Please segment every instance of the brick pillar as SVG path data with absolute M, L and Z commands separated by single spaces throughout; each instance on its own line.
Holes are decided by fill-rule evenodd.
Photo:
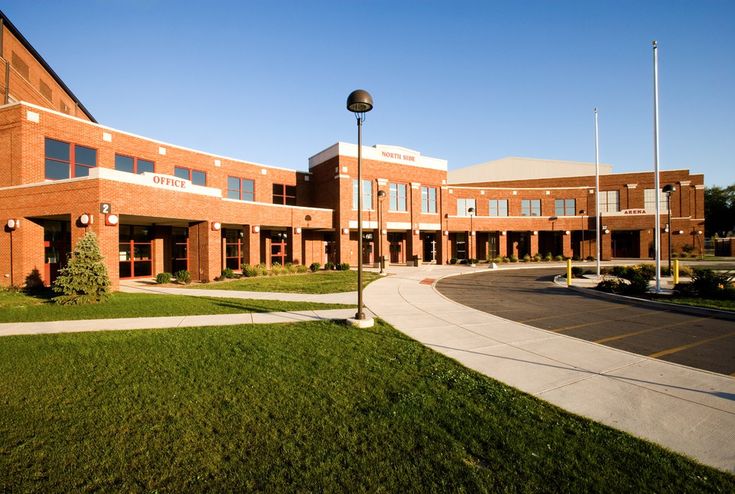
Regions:
M 246 225 L 243 230 L 244 234 L 243 243 L 243 263 L 245 264 L 256 265 L 260 263 L 260 232 L 253 232 L 254 225 Z
M 473 231 L 468 231 L 468 240 L 470 243 L 468 255 L 469 259 L 477 259 L 477 254 L 478 250 L 477 246 L 478 240 L 477 235 L 472 235 Z
M 508 253 L 507 244 L 508 244 L 507 237 L 508 239 L 507 235 L 508 234 L 504 235 L 501 233 L 499 233 L 498 238 L 498 255 L 501 257 L 507 257 L 508 255 L 507 251 Z
M 572 241 L 572 237 L 571 232 L 568 234 L 564 233 L 563 237 L 563 251 L 562 255 L 569 258 L 573 257 Z
M 539 253 L 539 236 L 540 235 L 531 233 L 530 236 L 530 246 L 529 248 L 530 252 L 530 256 L 532 257 L 538 253 Z
M 342 228 L 339 228 L 336 236 L 337 246 L 337 263 L 346 263 L 354 264 L 354 262 L 351 262 L 352 255 L 354 254 L 353 242 L 351 240 L 351 233 L 343 233 Z
M 190 272 L 193 280 L 207 282 L 221 275 L 222 265 L 222 253 L 221 231 L 212 229 L 209 221 L 193 223 L 189 228 L 189 248 L 190 252 L 189 259 Z
M 641 258 L 652 258 L 651 254 L 653 247 L 654 237 L 651 229 L 647 229 L 645 230 L 641 230 L 639 235 L 640 241 L 640 254 L 639 252 Z
M 303 229 L 301 233 L 297 233 L 295 228 L 291 228 L 289 232 L 291 237 L 291 259 L 294 264 L 305 264 L 304 253 L 304 242 Z
M 26 277 L 36 269 L 47 284 L 44 269 L 44 250 L 43 227 L 25 218 L 15 218 L 20 220 L 20 226 L 11 232 L 4 224 L 1 233 L 2 234 L 0 264 L 2 271 L 0 279 L 0 286 L 17 286 L 21 287 L 25 286 Z M 12 241 L 12 280 L 11 277 L 11 262 L 10 255 Z M 8 221 L 4 218 L 3 223 Z
M 416 230 L 412 229 L 407 232 L 407 257 L 406 262 L 412 263 L 414 256 L 422 257 L 422 252 L 420 236 L 416 234 Z
M 601 236 L 601 260 L 612 260 L 612 235 L 603 233 Z

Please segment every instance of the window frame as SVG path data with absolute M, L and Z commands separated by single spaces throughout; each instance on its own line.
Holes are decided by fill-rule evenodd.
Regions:
M 488 202 L 489 212 L 489 216 L 494 217 L 508 217 L 509 213 L 508 208 L 508 199 L 489 199 Z M 500 206 L 501 203 L 504 203 L 504 214 L 500 214 L 502 209 Z M 495 208 L 493 208 L 493 203 L 495 203 Z
M 147 170 L 143 172 L 139 171 L 138 167 L 139 161 L 143 161 L 152 164 L 152 170 L 150 170 L 150 173 L 155 173 L 155 161 L 141 158 L 134 156 L 124 154 L 120 153 L 115 153 L 115 170 L 134 174 L 141 174 L 147 172 Z M 118 157 L 123 158 L 128 158 L 133 160 L 133 171 L 129 172 L 126 170 L 121 170 L 117 168 L 117 161 Z
M 404 183 L 392 182 L 389 185 L 389 211 L 392 212 L 400 212 L 398 213 L 408 212 L 408 184 Z M 402 205 L 398 201 L 402 198 Z M 402 206 L 403 209 L 399 208 Z
M 576 216 L 576 199 L 572 198 L 556 198 L 554 206 L 555 212 L 555 216 Z M 561 205 L 559 204 L 561 201 Z
M 363 189 L 362 190 L 362 210 L 373 210 L 372 191 L 372 180 L 367 179 L 363 179 L 362 182 Z M 357 179 L 352 179 L 352 209 L 357 211 Z
M 542 217 L 542 208 L 541 199 L 521 199 L 521 216 L 528 217 Z M 525 213 L 526 208 L 526 204 L 528 204 L 528 214 Z M 532 214 L 536 208 L 538 210 L 538 214 Z M 533 207 L 537 205 L 537 208 Z
M 255 202 L 255 181 L 249 178 L 232 176 L 228 176 L 227 181 L 226 198 L 231 199 L 249 202 Z M 244 183 L 249 182 L 252 186 L 252 191 L 248 194 L 252 197 L 249 199 L 245 197 L 245 192 Z M 236 189 L 230 187 L 230 180 L 238 180 L 238 188 Z M 237 192 L 237 197 L 231 197 L 230 192 Z
M 608 190 L 606 191 L 600 191 L 600 213 L 616 213 L 620 211 L 620 190 Z M 610 209 L 610 194 L 614 194 L 616 199 L 615 200 L 615 210 Z
M 296 205 L 297 191 L 296 185 L 283 184 L 279 183 L 273 183 L 272 188 L 273 192 L 272 199 L 273 204 L 284 205 L 289 205 L 293 206 Z M 281 190 L 281 193 L 277 194 L 275 188 L 280 186 Z M 290 187 L 294 190 L 292 195 L 287 192 Z M 276 198 L 280 198 L 279 202 Z M 254 184 L 253 186 L 253 193 L 254 191 Z M 289 199 L 293 199 L 290 202 Z
M 204 170 L 196 169 L 188 167 L 176 165 L 174 168 L 174 176 L 184 179 L 188 180 L 194 185 L 200 186 L 207 187 L 207 180 L 208 182 L 207 172 Z M 195 183 L 193 179 L 194 173 L 201 173 L 204 177 L 204 184 Z M 187 177 L 183 177 L 176 174 L 177 170 L 183 170 L 187 172 Z
M 437 199 L 438 195 L 436 187 L 426 186 L 421 186 L 421 212 L 424 214 L 436 214 L 438 211 L 438 203 Z M 431 197 L 433 192 L 433 198 Z
M 44 139 L 44 180 L 61 180 L 84 177 L 89 175 L 89 170 L 98 167 L 98 149 L 88 146 L 45 136 Z M 52 141 L 63 144 L 68 146 L 68 160 L 64 160 L 56 157 L 49 157 L 46 149 L 48 141 Z M 67 176 L 63 178 L 50 178 L 48 175 L 48 170 L 47 166 L 49 161 L 56 163 L 60 163 L 67 166 Z M 81 148 L 94 152 L 94 165 L 77 161 L 77 148 Z M 77 166 L 86 169 L 86 174 L 77 174 Z
M 474 208 L 474 213 L 472 216 L 477 216 L 477 212 L 476 199 L 474 198 L 457 198 L 457 216 L 467 217 L 471 216 L 470 215 L 468 211 L 470 208 Z M 460 209 L 460 202 L 464 203 L 464 208 Z

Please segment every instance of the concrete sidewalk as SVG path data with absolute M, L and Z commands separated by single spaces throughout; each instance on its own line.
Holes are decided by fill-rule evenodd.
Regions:
M 354 316 L 355 308 L 350 309 L 316 310 L 285 312 L 242 313 L 210 315 L 198 315 L 163 317 L 75 320 L 42 322 L 14 323 L 6 323 L 0 324 L 0 336 L 46 334 L 97 331 L 106 331 L 144 329 L 231 325 L 281 323 L 326 320 L 343 320 Z
M 570 411 L 651 441 L 704 463 L 731 472 L 735 469 L 735 378 L 649 358 L 510 321 L 466 307 L 443 297 L 433 287 L 434 281 L 449 275 L 475 273 L 485 269 L 453 266 L 425 266 L 414 268 L 390 267 L 391 276 L 374 282 L 365 289 L 366 306 L 375 314 L 409 336 L 475 370 Z
M 266 292 L 186 288 L 164 287 L 144 281 L 136 280 L 128 280 L 120 282 L 120 292 L 197 296 L 206 297 L 231 298 L 261 300 L 271 300 L 305 302 L 322 303 L 332 303 L 356 305 L 357 292 L 349 292 L 326 294 L 308 294 L 300 293 Z

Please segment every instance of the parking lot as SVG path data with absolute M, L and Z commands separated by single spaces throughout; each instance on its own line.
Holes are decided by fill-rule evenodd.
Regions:
M 437 283 L 437 289 L 448 298 L 479 310 L 536 327 L 647 356 L 728 375 L 735 375 L 735 321 L 720 319 L 715 317 L 684 314 L 665 309 L 635 306 L 621 302 L 590 297 L 553 284 L 553 276 L 563 272 L 563 267 L 533 269 L 484 271 L 474 274 L 447 278 Z

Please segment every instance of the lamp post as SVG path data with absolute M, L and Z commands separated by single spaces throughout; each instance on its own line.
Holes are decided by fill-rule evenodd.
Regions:
M 671 266 L 672 250 L 671 237 L 672 233 L 671 214 L 671 195 L 676 189 L 674 185 L 668 184 L 663 187 L 662 192 L 666 194 L 667 198 L 667 203 L 668 221 L 667 225 L 668 235 L 668 270 L 671 275 Z
M 382 203 L 387 193 L 383 190 L 379 190 L 377 193 L 378 201 L 378 239 L 379 273 L 383 275 L 383 267 L 384 263 L 382 253 Z
M 473 232 L 473 218 L 475 211 L 475 207 L 471 207 L 467 210 L 470 216 L 470 222 L 469 243 L 469 247 L 468 260 L 469 264 L 473 264 L 472 238 Z
M 585 260 L 586 256 L 584 256 L 584 244 L 585 228 L 586 228 L 584 216 L 587 212 L 583 209 L 579 211 L 579 213 L 582 218 L 582 228 L 581 232 L 582 238 L 582 242 L 580 248 L 580 260 Z
M 361 162 L 361 132 L 362 124 L 365 119 L 365 114 L 373 109 L 373 100 L 370 94 L 366 90 L 359 89 L 350 93 L 347 100 L 346 107 L 349 111 L 354 113 L 357 121 L 358 139 L 357 174 L 358 186 L 357 199 L 358 210 L 357 214 L 358 234 L 358 275 L 357 279 L 358 303 L 357 312 L 355 316 L 358 326 L 363 327 L 368 327 L 372 326 L 372 319 L 368 324 L 363 309 L 363 298 L 362 275 L 363 264 L 362 255 L 363 240 L 362 235 L 362 185 Z

